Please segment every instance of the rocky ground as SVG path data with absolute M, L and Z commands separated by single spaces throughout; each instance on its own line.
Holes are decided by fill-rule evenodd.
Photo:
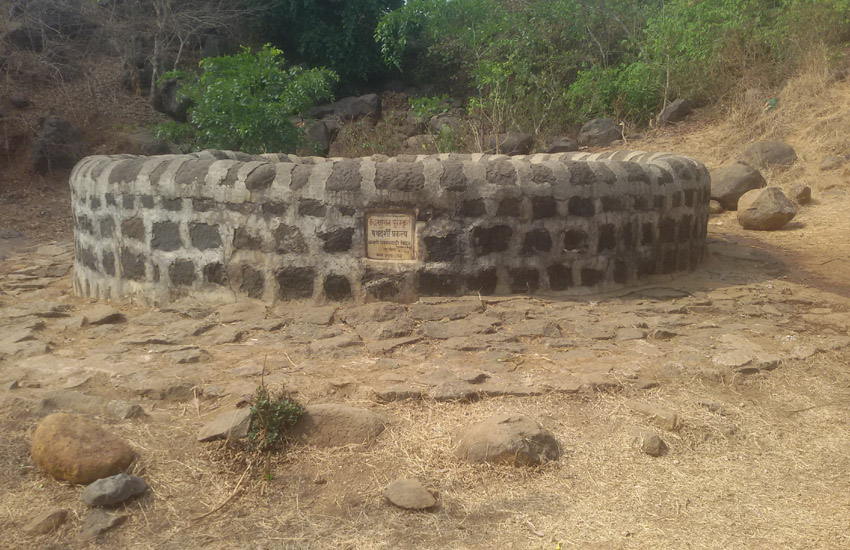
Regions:
M 38 244 L 7 230 L 0 240 L 0 466 L 2 483 L 0 544 L 9 548 L 235 548 L 490 548 L 661 548 L 834 548 L 848 546 L 848 409 L 850 405 L 850 292 L 834 277 L 801 271 L 775 243 L 756 241 L 734 225 L 734 212 L 711 218 L 709 256 L 703 268 L 688 276 L 612 295 L 571 299 L 519 296 L 424 299 L 414 304 L 323 305 L 290 302 L 273 306 L 247 300 L 216 306 L 187 299 L 162 308 L 96 303 L 73 296 L 69 281 L 74 252 L 69 242 Z M 90 510 L 80 497 L 84 487 L 56 482 L 37 468 L 30 454 L 31 434 L 41 418 L 56 411 L 84 414 L 129 443 L 138 457 L 131 472 L 146 479 L 147 492 L 107 512 Z M 343 404 L 353 407 L 293 445 L 264 469 L 240 443 L 197 442 L 198 431 L 221 413 L 252 397 L 259 385 L 287 391 L 304 404 Z M 455 449 L 461 430 L 498 415 L 528 416 L 558 443 L 541 465 L 473 463 Z M 30 521 L 53 508 L 66 509 L 66 519 L 46 535 L 29 533 Z M 403 496 L 418 495 L 427 511 L 408 511 L 389 503 L 401 485 Z M 818 227 L 820 217 L 803 213 L 796 229 L 769 236 L 793 243 L 801 227 Z M 387 429 L 356 431 L 367 410 Z M 94 521 L 115 526 L 100 536 L 91 536 Z M 391 483 L 400 478 L 416 478 L 422 486 Z M 841 248 L 824 268 L 843 263 Z

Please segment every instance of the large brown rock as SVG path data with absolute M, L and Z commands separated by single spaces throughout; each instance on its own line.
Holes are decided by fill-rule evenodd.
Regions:
M 526 155 L 530 153 L 534 143 L 534 138 L 532 135 L 519 132 L 509 132 L 504 134 L 492 135 L 488 138 L 486 152 L 491 154 L 520 155 Z
M 39 467 L 56 479 L 78 484 L 89 484 L 99 479 L 120 473 L 127 469 L 135 459 L 135 453 L 128 444 L 121 439 L 90 420 L 74 415 L 61 413 L 48 416 L 40 422 L 33 435 L 31 452 L 34 460 Z
M 778 187 L 769 187 L 767 188 L 750 191 L 744 194 L 738 202 L 738 220 L 741 226 L 746 229 L 761 230 L 774 230 L 779 229 L 793 219 L 796 213 L 796 207 L 783 193 Z
M 758 170 L 742 163 L 734 163 L 711 171 L 711 198 L 717 201 L 727 210 L 736 210 L 739 198 L 748 191 L 765 187 L 767 182 Z
M 385 430 L 386 421 L 383 417 L 369 410 L 340 404 L 315 404 L 307 406 L 305 412 L 293 428 L 292 435 L 297 442 L 322 448 L 342 446 L 346 445 L 370 443 Z
M 455 440 L 455 456 L 471 463 L 495 462 L 516 465 L 535 465 L 547 461 L 557 460 L 560 455 L 559 445 L 551 433 L 530 417 L 517 414 L 502 414 L 475 425 L 461 432 Z
M 616 140 L 623 139 L 622 129 L 613 119 L 607 118 L 601 118 L 592 120 L 584 124 L 578 136 L 578 144 L 585 146 L 593 146 L 604 147 L 609 145 Z
M 751 144 L 746 148 L 743 154 L 743 161 L 752 166 L 758 168 L 784 168 L 793 165 L 797 158 L 796 153 L 792 146 L 786 143 L 778 141 L 760 141 Z
M 677 99 L 666 106 L 658 116 L 658 119 L 662 124 L 675 123 L 682 121 L 691 111 L 692 106 L 690 101 L 685 99 Z

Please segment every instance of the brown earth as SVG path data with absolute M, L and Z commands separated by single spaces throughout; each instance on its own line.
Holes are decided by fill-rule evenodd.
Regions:
M 709 255 L 702 269 L 667 282 L 608 295 L 571 299 L 520 296 L 423 300 L 382 319 L 379 306 L 286 304 L 270 307 L 249 301 L 221 307 L 187 300 L 162 309 L 116 304 L 125 322 L 91 325 L 82 317 L 104 316 L 96 303 L 74 296 L 69 285 L 72 251 L 66 186 L 33 184 L 34 191 L 0 197 L 0 227 L 25 232 L 32 240 L 0 240 L 0 444 L 0 546 L 7 548 L 748 548 L 840 548 L 848 546 L 850 435 L 850 206 L 847 168 L 822 173 L 817 166 L 823 158 L 850 150 L 850 84 L 808 74 L 779 94 L 778 110 L 767 113 L 744 104 L 727 114 L 697 113 L 677 127 L 657 130 L 625 147 L 690 154 L 712 167 L 728 162 L 752 140 L 781 138 L 796 147 L 799 160 L 789 171 L 765 173 L 771 185 L 810 184 L 814 198 L 783 231 L 764 233 L 741 230 L 731 212 L 709 219 Z M 79 496 L 82 488 L 58 483 L 37 470 L 29 454 L 30 436 L 39 419 L 54 409 L 88 413 L 128 441 L 141 456 L 132 471 L 148 480 L 149 492 L 121 508 L 128 522 L 93 541 L 75 540 L 88 513 Z M 374 410 L 390 420 L 373 445 L 318 449 L 295 444 L 271 462 L 270 478 L 249 452 L 238 444 L 195 442 L 202 424 L 263 384 L 287 390 L 304 403 L 336 402 Z M 500 413 L 528 414 L 553 433 L 563 449 L 559 460 L 536 468 L 464 464 L 452 454 L 453 433 Z M 415 477 L 438 493 L 437 509 L 411 513 L 392 507 L 381 498 L 384 488 L 398 477 Z M 24 535 L 23 527 L 42 511 L 58 506 L 71 510 L 68 522 L 50 535 Z M 668 444 L 670 451 L 657 459 L 642 453 L 632 439 L 635 428 L 653 431 Z M 672 432 L 659 427 L 635 403 L 676 412 L 680 427 Z M 146 415 L 118 421 L 111 400 L 140 404 Z

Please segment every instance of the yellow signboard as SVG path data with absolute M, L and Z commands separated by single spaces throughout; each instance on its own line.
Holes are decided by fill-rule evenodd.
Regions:
M 415 259 L 415 215 L 411 212 L 366 212 L 366 256 L 371 259 L 396 261 L 411 260 Z

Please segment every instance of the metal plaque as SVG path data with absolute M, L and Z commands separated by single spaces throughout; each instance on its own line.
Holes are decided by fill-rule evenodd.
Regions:
M 415 216 L 413 212 L 366 212 L 366 256 L 371 259 L 397 261 L 410 260 L 415 259 Z

